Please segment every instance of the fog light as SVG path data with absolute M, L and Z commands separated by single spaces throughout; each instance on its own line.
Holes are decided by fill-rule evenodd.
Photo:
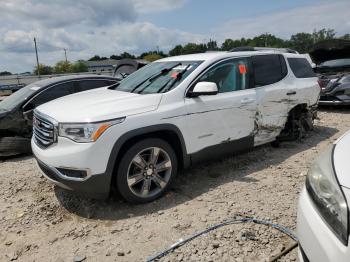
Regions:
M 73 178 L 78 178 L 83 179 L 87 177 L 87 171 L 85 170 L 77 170 L 69 169 L 57 168 L 57 169 L 62 175 Z

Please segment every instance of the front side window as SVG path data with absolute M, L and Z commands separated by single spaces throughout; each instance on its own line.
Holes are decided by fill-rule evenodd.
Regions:
M 247 59 L 243 58 L 244 59 L 236 59 L 228 61 L 223 62 L 215 66 L 206 73 L 201 77 L 200 76 L 199 82 L 213 82 L 217 84 L 218 89 L 219 93 L 231 92 L 234 91 L 243 90 L 248 88 L 248 80 L 249 80 Z
M 38 106 L 48 102 L 55 99 L 74 93 L 75 82 L 66 82 L 68 83 L 64 83 L 56 85 L 45 90 L 41 93 L 36 96 L 25 106 L 24 111 L 27 111 L 35 109 Z
M 148 65 L 142 68 L 129 76 L 120 82 L 118 86 L 114 87 L 114 90 L 134 93 L 143 94 L 165 93 L 175 88 L 189 75 L 201 64 L 201 61 L 171 61 L 167 62 L 155 62 Z

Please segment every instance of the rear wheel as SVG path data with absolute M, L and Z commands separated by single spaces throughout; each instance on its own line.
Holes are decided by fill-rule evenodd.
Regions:
M 122 158 L 119 165 L 117 177 L 117 188 L 123 198 L 130 202 L 139 203 L 149 202 L 163 195 L 170 187 L 177 172 L 178 162 L 175 152 L 169 144 L 163 140 L 150 138 L 138 142 L 129 148 Z
M 291 141 L 301 139 L 304 137 L 307 132 L 313 130 L 314 126 L 313 124 L 314 120 L 314 115 L 308 110 L 304 108 L 298 107 L 292 110 L 289 114 L 287 122 L 284 129 L 282 130 L 281 134 L 277 137 L 276 141 L 280 142 L 281 141 Z

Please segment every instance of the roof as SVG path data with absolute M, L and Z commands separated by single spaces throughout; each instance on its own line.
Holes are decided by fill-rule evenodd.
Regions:
M 217 52 L 213 52 L 201 53 L 185 55 L 177 56 L 170 57 L 158 60 L 155 62 L 186 61 L 205 61 L 215 59 L 219 59 L 228 57 L 241 57 L 257 55 L 262 54 L 282 54 L 288 57 L 298 57 L 301 55 L 292 53 L 279 52 L 275 50 L 262 50 L 260 51 L 245 51 L 229 52 L 223 51 Z
M 101 75 L 87 74 L 81 74 L 77 75 L 70 75 L 54 77 L 50 77 L 42 80 L 37 81 L 31 84 L 32 85 L 41 86 L 45 86 L 53 84 L 60 82 L 72 80 L 89 79 L 115 79 L 114 77 Z

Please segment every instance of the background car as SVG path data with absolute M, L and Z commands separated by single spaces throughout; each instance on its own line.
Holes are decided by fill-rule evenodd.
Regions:
M 341 262 L 350 261 L 350 249 L 348 245 L 349 237 L 349 208 L 348 203 L 350 203 L 350 179 L 349 172 L 348 157 L 350 150 L 348 146 L 350 142 L 350 131 L 345 136 L 337 141 L 325 151 L 313 165 L 309 171 L 306 181 L 306 185 L 301 194 L 299 202 L 297 225 L 298 236 L 299 240 L 299 256 L 301 261 L 321 262 L 324 261 L 334 261 Z
M 338 69 L 342 73 L 331 76 L 325 77 L 320 81 L 327 81 L 323 88 L 321 84 L 321 91 L 319 105 L 350 105 L 350 63 L 350 59 L 340 59 L 328 61 L 322 64 L 320 68 L 326 68 L 331 71 L 335 71 Z M 343 72 L 348 67 L 349 73 Z
M 7 156 L 20 153 L 26 153 L 30 152 L 30 139 L 32 135 L 32 130 L 33 110 L 38 106 L 60 97 L 75 93 L 89 90 L 105 86 L 109 86 L 117 83 L 119 79 L 107 76 L 89 75 L 77 75 L 73 76 L 63 76 L 50 78 L 33 83 L 22 88 L 4 99 L 0 104 L 0 156 Z
M 318 75 L 321 89 L 319 105 L 350 105 L 350 40 L 333 39 L 317 43 L 310 55 L 312 59 L 316 64 L 315 71 Z

